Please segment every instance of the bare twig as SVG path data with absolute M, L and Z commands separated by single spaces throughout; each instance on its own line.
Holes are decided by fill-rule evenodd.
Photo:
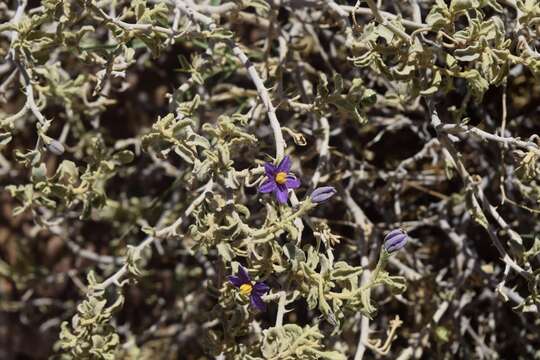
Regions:
M 447 134 L 440 129 L 444 127 L 439 117 L 435 108 L 431 104 L 431 120 L 432 126 L 436 129 L 439 140 L 453 161 L 460 176 L 467 186 L 471 186 L 474 190 L 473 201 L 480 200 L 485 211 L 499 219 L 499 223 L 506 224 L 502 219 L 494 207 L 490 205 L 486 199 L 480 186 L 472 180 L 472 178 L 466 169 Z M 528 280 L 530 278 L 530 274 L 515 262 L 506 251 L 492 225 L 488 223 L 486 229 L 490 238 L 500 254 L 503 261 L 519 274 Z
M 490 133 L 473 126 L 468 125 L 448 124 L 444 124 L 439 127 L 439 130 L 451 134 L 461 134 L 459 133 L 472 134 L 483 139 L 500 143 L 504 145 L 511 145 L 523 148 L 527 150 L 532 151 L 536 154 L 540 155 L 540 148 L 537 144 L 530 141 L 524 141 L 517 138 L 511 137 L 506 137 Z
M 174 223 L 163 228 L 155 232 L 155 234 L 148 237 L 138 245 L 136 246 L 135 251 L 140 251 L 150 245 L 159 238 L 167 238 L 176 234 L 176 229 L 181 225 L 185 218 L 191 214 L 199 204 L 203 202 L 206 196 L 211 190 L 214 184 L 211 179 L 205 186 L 199 196 L 195 198 L 188 208 L 184 212 Z M 120 279 L 128 272 L 128 267 L 126 263 L 116 272 L 101 283 L 99 284 L 99 288 L 104 289 L 113 284 L 120 285 Z

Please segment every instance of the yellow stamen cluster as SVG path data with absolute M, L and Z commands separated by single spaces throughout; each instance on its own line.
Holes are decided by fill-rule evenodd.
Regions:
M 242 295 L 249 296 L 251 293 L 253 289 L 253 288 L 252 284 L 248 283 L 244 284 L 243 283 L 240 287 L 240 292 Z
M 287 173 L 283 172 L 278 172 L 275 177 L 275 179 L 276 183 L 281 185 L 285 183 L 287 180 Z

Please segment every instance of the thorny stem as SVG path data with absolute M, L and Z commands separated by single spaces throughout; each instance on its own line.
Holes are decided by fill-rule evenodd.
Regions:
M 4 97 L 7 89 L 11 83 L 15 80 L 18 73 L 18 69 L 14 69 L 10 74 L 0 86 L 0 101 L 5 101 Z
M 520 147 L 533 152 L 538 155 L 540 155 L 540 147 L 536 144 L 530 141 L 524 141 L 517 138 L 511 137 L 506 137 L 490 133 L 473 126 L 468 125 L 448 124 L 441 124 L 439 130 L 450 134 L 469 133 L 483 139 L 498 142 L 504 145 L 512 145 L 518 147 Z
M 281 291 L 279 294 L 278 309 L 276 314 L 275 327 L 279 327 L 283 325 L 283 318 L 286 312 L 286 307 L 285 309 L 286 303 L 286 295 L 287 295 L 285 291 Z
M 487 200 L 479 184 L 473 181 L 471 175 L 469 174 L 460 158 L 457 151 L 451 142 L 448 136 L 444 130 L 444 126 L 441 121 L 436 110 L 432 104 L 428 102 L 429 107 L 431 111 L 431 122 L 436 131 L 440 142 L 452 159 L 460 176 L 466 185 L 471 187 L 474 191 L 473 197 L 473 201 L 477 202 L 480 198 L 484 210 L 491 214 L 495 219 L 499 219 L 499 223 L 501 223 L 502 218 L 497 211 Z M 502 260 L 515 271 L 527 280 L 530 279 L 531 274 L 518 265 L 508 254 L 504 248 L 495 230 L 492 225 L 488 224 L 486 229 L 490 238 L 501 256 Z M 516 232 L 516 236 L 520 236 Z
M 321 148 L 319 154 L 319 161 L 316 168 L 314 175 L 312 177 L 312 187 L 316 188 L 318 184 L 321 177 L 321 172 L 323 167 L 328 160 L 329 154 L 329 150 L 330 130 L 328 120 L 326 117 L 320 117 L 321 128 L 323 131 L 323 138 L 321 142 Z
M 26 93 L 26 102 L 24 106 L 15 118 L 24 115 L 24 114 L 28 108 L 34 115 L 42 126 L 45 126 L 46 122 L 47 122 L 36 104 L 30 75 L 28 71 L 24 66 L 19 58 L 18 54 L 13 46 L 18 39 L 19 35 L 18 31 L 13 31 L 11 37 L 11 48 L 9 52 L 9 59 L 15 64 L 16 68 L 15 74 L 18 71 L 21 75 L 24 85 Z M 24 14 L 24 11 L 27 5 L 27 0 L 20 0 L 14 17 L 10 23 L 15 26 L 21 21 Z M 9 120 L 14 120 L 13 118 Z
M 31 111 L 37 119 L 40 124 L 45 128 L 47 121 L 39 109 L 35 101 L 33 89 L 31 82 L 30 76 L 28 72 L 24 67 L 18 60 L 14 60 L 22 76 L 25 86 L 27 100 L 25 106 L 27 108 L 31 110 Z
M 269 94 L 254 66 L 237 44 L 229 42 L 233 52 L 239 59 L 246 68 L 250 77 L 256 88 L 260 98 L 266 109 L 270 124 L 274 134 L 276 153 L 276 161 L 280 161 L 284 155 L 284 150 L 286 145 L 283 136 L 280 124 L 275 113 L 275 108 L 273 105 Z

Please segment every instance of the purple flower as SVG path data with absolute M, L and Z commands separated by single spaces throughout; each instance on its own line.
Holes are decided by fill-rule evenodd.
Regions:
M 400 229 L 397 229 L 392 231 L 385 236 L 384 243 L 384 249 L 389 253 L 393 253 L 400 250 L 407 244 L 408 236 L 404 230 Z
M 266 305 L 262 299 L 262 296 L 270 290 L 269 286 L 262 282 L 253 282 L 244 267 L 239 266 L 239 271 L 236 276 L 229 276 L 228 279 L 230 283 L 239 289 L 241 294 L 250 298 L 251 307 L 252 306 L 260 311 L 266 311 Z
M 259 188 L 259 192 L 264 193 L 268 193 L 273 192 L 278 202 L 283 204 L 287 203 L 288 197 L 288 189 L 297 189 L 300 185 L 300 180 L 290 173 L 291 165 L 291 160 L 289 156 L 285 156 L 281 162 L 276 166 L 270 163 L 265 163 L 264 167 L 267 178 L 261 185 Z
M 334 187 L 330 186 L 323 186 L 325 187 L 320 187 L 315 189 L 310 196 L 312 202 L 315 203 L 321 203 L 327 200 L 337 193 L 336 189 Z

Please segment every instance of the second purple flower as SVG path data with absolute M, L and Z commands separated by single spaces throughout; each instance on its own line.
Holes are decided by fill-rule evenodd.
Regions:
M 287 203 L 288 197 L 288 189 L 297 189 L 300 185 L 300 180 L 290 173 L 291 166 L 292 164 L 289 156 L 285 156 L 281 162 L 276 166 L 270 163 L 265 163 L 264 167 L 267 179 L 263 182 L 259 188 L 259 192 L 264 193 L 268 193 L 273 192 L 278 202 L 283 204 Z
M 260 311 L 266 311 L 266 305 L 261 297 L 265 294 L 270 290 L 270 287 L 263 282 L 253 282 L 251 278 L 245 268 L 240 265 L 236 276 L 229 276 L 228 279 L 230 283 L 239 289 L 240 293 L 244 296 L 249 297 L 252 306 Z

